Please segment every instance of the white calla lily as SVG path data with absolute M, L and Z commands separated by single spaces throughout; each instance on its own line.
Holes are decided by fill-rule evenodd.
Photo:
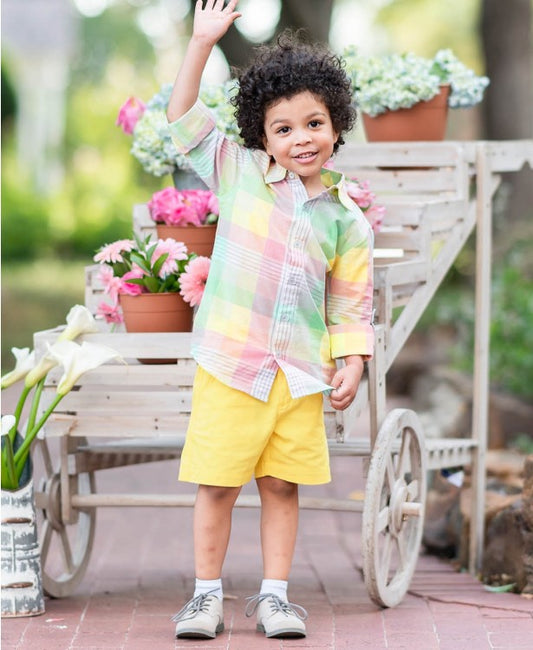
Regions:
M 85 306 L 77 304 L 73 306 L 70 310 L 66 318 L 67 325 L 65 329 L 58 338 L 58 340 L 72 340 L 85 333 L 90 333 L 99 332 L 98 327 L 94 318 L 90 311 Z
M 4 436 L 8 434 L 16 423 L 16 419 L 14 415 L 9 414 L 1 417 L 1 435 Z
M 49 371 L 58 364 L 58 360 L 49 353 L 45 354 L 25 377 L 25 386 L 30 388 L 37 384 L 42 378 L 46 376 Z
M 70 391 L 80 376 L 86 372 L 92 370 L 113 359 L 123 361 L 120 355 L 113 349 L 105 345 L 87 342 L 83 342 L 81 346 L 71 341 L 59 341 L 53 346 L 49 346 L 49 354 L 55 358 L 63 367 L 65 371 L 59 382 L 57 389 L 58 395 L 64 395 Z
M 19 348 L 13 347 L 11 350 L 16 360 L 16 364 L 14 369 L 6 374 L 1 379 L 1 389 L 6 388 L 10 386 L 26 376 L 29 371 L 35 366 L 35 353 L 28 348 Z

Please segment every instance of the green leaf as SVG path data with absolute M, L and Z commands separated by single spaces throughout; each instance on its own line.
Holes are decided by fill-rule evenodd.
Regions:
M 513 590 L 516 585 L 516 583 L 512 583 L 500 586 L 484 585 L 484 588 L 488 591 L 492 592 L 499 593 L 509 592 Z
M 131 278 L 127 280 L 127 283 L 130 284 L 135 284 L 141 286 L 145 286 L 145 277 L 141 277 L 143 278 Z
M 152 268 L 152 271 L 155 276 L 159 276 L 160 271 L 163 265 L 168 258 L 169 257 L 169 253 L 165 253 L 159 257 L 154 264 Z
M 147 289 L 152 293 L 158 293 L 159 291 L 160 283 L 155 278 L 151 277 L 145 277 L 144 280 L 144 284 Z
M 131 252 L 131 258 L 133 262 L 137 264 L 141 269 L 147 273 L 151 273 L 151 269 L 148 263 L 147 262 L 142 256 L 135 252 Z

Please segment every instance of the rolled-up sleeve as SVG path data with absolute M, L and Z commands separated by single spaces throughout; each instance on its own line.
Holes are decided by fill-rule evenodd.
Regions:
M 169 129 L 172 140 L 178 152 L 187 155 L 190 163 L 194 170 L 212 191 L 218 192 L 222 183 L 228 188 L 236 182 L 240 167 L 250 159 L 250 151 L 228 138 L 217 127 L 213 116 L 209 108 L 199 99 L 190 110 L 177 120 L 169 124 Z
M 330 340 L 330 352 L 332 358 L 339 358 L 351 355 L 360 355 L 367 359 L 372 358 L 374 347 L 374 330 L 372 321 L 373 305 L 373 232 L 362 215 L 340 236 L 335 258 L 332 262 L 329 274 L 326 307 L 328 329 Z
M 186 113 L 177 120 L 169 124 L 169 127 L 172 140 L 176 148 L 179 153 L 186 154 L 199 145 L 215 127 L 215 121 L 209 109 L 199 99 Z

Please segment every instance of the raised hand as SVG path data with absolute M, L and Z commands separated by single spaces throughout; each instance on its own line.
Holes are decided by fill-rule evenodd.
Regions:
M 193 105 L 197 99 L 202 74 L 209 56 L 214 46 L 226 32 L 232 24 L 241 14 L 235 10 L 238 0 L 231 0 L 226 7 L 223 0 L 206 0 L 205 8 L 202 0 L 197 0 L 194 15 L 193 32 L 175 82 L 167 110 L 167 118 L 171 122 L 185 114 Z
M 226 6 L 224 6 L 224 0 L 206 0 L 204 8 L 204 0 L 197 0 L 195 7 L 193 30 L 193 38 L 197 39 L 207 45 L 214 46 L 226 32 L 232 24 L 241 14 L 235 10 L 238 0 L 230 0 Z

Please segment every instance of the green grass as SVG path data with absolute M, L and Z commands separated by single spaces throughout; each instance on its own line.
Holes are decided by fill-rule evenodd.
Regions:
M 35 260 L 27 263 L 16 262 L 3 264 L 2 269 L 2 332 L 1 351 L 2 375 L 14 367 L 14 358 L 10 351 L 12 347 L 33 347 L 33 333 L 62 324 L 70 308 L 75 304 L 84 304 L 84 265 L 91 263 L 86 260 L 78 261 L 64 261 L 52 258 Z

